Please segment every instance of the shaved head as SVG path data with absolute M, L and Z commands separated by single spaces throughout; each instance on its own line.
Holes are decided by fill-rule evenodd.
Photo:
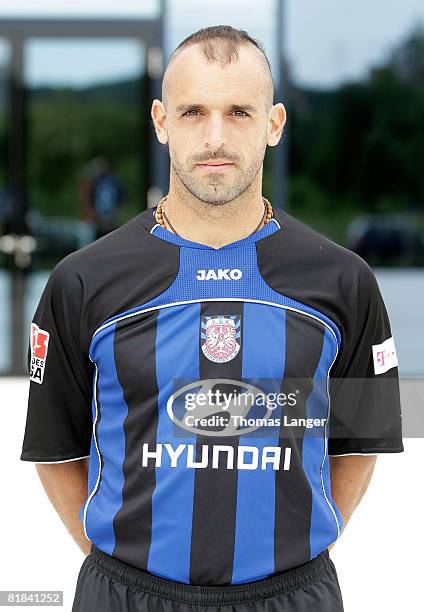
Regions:
M 228 26 L 217 26 L 206 28 L 187 38 L 173 52 L 166 67 L 162 83 L 162 101 L 166 109 L 173 87 L 174 79 L 178 79 L 178 58 L 183 55 L 187 48 L 195 47 L 207 63 L 219 63 L 222 68 L 239 60 L 239 50 L 242 46 L 249 50 L 260 66 L 263 77 L 260 89 L 263 96 L 266 113 L 272 108 L 274 96 L 274 84 L 268 59 L 265 54 L 260 43 L 241 30 L 236 30 Z

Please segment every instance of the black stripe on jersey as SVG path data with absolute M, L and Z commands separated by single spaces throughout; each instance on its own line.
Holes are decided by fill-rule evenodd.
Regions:
M 124 398 L 128 407 L 128 413 L 124 423 L 125 439 L 125 457 L 123 468 L 125 481 L 123 489 L 123 501 L 122 506 L 114 518 L 115 544 L 113 555 L 137 567 L 147 567 L 148 557 L 151 541 L 152 517 L 152 495 L 156 484 L 155 467 L 140 468 L 142 443 L 148 443 L 150 448 L 156 444 L 158 418 L 156 364 L 156 341 L 158 309 L 135 317 L 131 317 L 117 323 L 114 342 L 117 376 L 124 392 Z M 135 391 L 142 389 L 142 393 Z M 139 328 L 136 332 L 134 326 Z
M 206 469 L 196 469 L 195 478 L 190 568 L 190 582 L 194 584 L 231 584 L 234 555 L 238 469 L 214 469 L 209 465 Z M 203 302 L 201 308 L 201 316 L 241 315 L 240 335 L 241 347 L 238 354 L 229 362 L 222 364 L 211 361 L 199 350 L 200 358 L 199 371 L 200 379 L 217 378 L 230 378 L 241 381 L 242 371 L 243 329 L 243 302 Z M 233 446 L 237 455 L 239 436 L 225 437 L 198 436 L 196 444 L 196 461 L 200 461 L 202 443 L 211 446 L 215 444 Z M 209 500 L 213 500 L 214 512 L 211 516 Z M 199 342 L 201 342 L 201 319 L 199 325 Z M 221 456 L 220 460 L 224 461 L 226 456 Z
M 290 471 L 276 471 L 275 524 L 275 571 L 279 572 L 286 568 L 295 566 L 310 558 L 310 536 L 312 501 L 312 489 L 302 467 L 302 446 L 305 427 L 286 428 L 282 422 L 280 429 L 280 445 L 292 447 Z M 286 319 L 286 349 L 284 377 L 280 391 L 287 394 L 294 391 L 294 387 L 299 390 L 297 403 L 294 410 L 284 406 L 281 413 L 300 418 L 306 418 L 306 401 L 313 388 L 313 378 L 322 353 L 324 334 L 324 327 L 321 323 L 313 321 L 298 313 L 287 310 Z M 298 378 L 301 372 L 303 378 Z

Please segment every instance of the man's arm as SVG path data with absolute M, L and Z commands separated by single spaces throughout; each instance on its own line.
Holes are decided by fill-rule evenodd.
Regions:
M 377 455 L 348 455 L 346 456 L 330 456 L 330 475 L 332 498 L 340 510 L 344 523 L 344 529 L 354 511 L 368 488 L 375 466 Z M 331 549 L 334 543 L 327 548 Z
M 55 464 L 36 464 L 37 471 L 48 497 L 69 532 L 84 554 L 88 555 L 91 550 L 91 542 L 86 537 L 79 516 L 79 511 L 87 495 L 88 459 L 84 459 Z

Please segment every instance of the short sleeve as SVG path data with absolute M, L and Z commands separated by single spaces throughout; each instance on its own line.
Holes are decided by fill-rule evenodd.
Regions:
M 355 279 L 350 283 L 341 346 L 330 374 L 330 408 L 328 450 L 329 455 L 362 454 L 373 454 L 403 451 L 398 363 L 395 345 L 387 310 L 376 279 L 371 269 L 365 261 L 360 258 L 361 264 Z
M 45 287 L 33 318 L 29 332 L 28 360 L 29 390 L 26 425 L 20 459 L 26 461 L 59 463 L 89 456 L 92 425 L 91 399 L 92 395 L 93 365 L 82 345 L 79 332 L 81 316 L 83 289 L 81 281 L 65 257 L 53 270 Z

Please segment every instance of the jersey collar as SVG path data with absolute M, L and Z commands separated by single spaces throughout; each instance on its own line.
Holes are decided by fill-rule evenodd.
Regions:
M 270 222 L 252 234 L 246 237 L 217 248 L 183 238 L 164 228 L 156 222 L 154 214 L 158 206 L 154 206 L 139 214 L 138 219 L 142 226 L 154 236 L 158 238 L 177 245 L 182 246 L 213 251 L 222 251 L 234 248 L 239 248 L 255 242 L 272 234 L 278 230 L 279 232 L 286 221 L 286 213 L 280 209 L 274 208 L 274 216 Z

